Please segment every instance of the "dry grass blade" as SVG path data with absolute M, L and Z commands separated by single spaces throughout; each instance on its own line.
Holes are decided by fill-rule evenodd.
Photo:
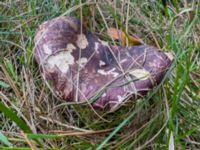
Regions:
M 14 91 L 16 95 L 18 98 L 19 99 L 23 98 L 21 97 L 21 93 L 18 89 L 18 88 L 13 80 L 10 76 L 9 74 L 3 65 L 1 67 L 3 71 L 3 73 L 4 73 L 7 80 Z
M 30 140 L 28 139 L 26 134 L 22 131 L 21 134 L 24 138 L 25 140 L 32 150 L 38 150 L 38 149 L 34 143 Z
M 4 144 L 10 145 L 5 138 L 6 137 L 13 147 L 0 147 L 6 149 L 98 149 L 96 148 L 106 149 L 200 149 L 200 128 L 199 124 L 200 120 L 200 60 L 200 54 L 199 50 L 200 36 L 200 2 L 196 0 L 172 0 L 166 0 L 166 5 L 160 1 L 150 0 L 145 0 L 135 1 L 131 0 L 121 1 L 112 1 L 108 0 L 98 1 L 93 1 L 89 0 L 83 1 L 74 0 L 69 2 L 64 0 L 44 1 L 10 1 L 2 0 L 0 4 L 0 103 L 0 127 L 5 136 L 0 138 L 4 140 Z M 34 37 L 37 29 L 40 24 L 57 16 L 68 16 L 80 19 L 89 30 L 96 33 L 99 38 L 105 41 L 109 41 L 115 45 L 120 43 L 122 47 L 143 44 L 154 45 L 163 51 L 169 52 L 174 54 L 175 60 L 172 68 L 165 78 L 166 82 L 162 82 L 161 85 L 146 97 L 137 101 L 133 101 L 132 97 L 118 109 L 113 112 L 106 113 L 92 110 L 91 103 L 109 86 L 119 78 L 113 79 L 98 91 L 94 95 L 92 99 L 86 99 L 86 102 L 68 103 L 62 101 L 61 96 L 52 87 L 52 83 L 47 81 L 43 74 L 41 76 L 40 71 L 43 66 L 38 66 L 33 57 L 33 52 L 35 48 L 34 42 Z M 130 69 L 143 56 L 138 56 L 138 58 L 132 59 L 133 63 L 132 62 L 125 72 L 119 64 L 120 73 L 119 77 L 125 76 L 129 73 Z M 85 96 L 80 90 L 80 85 L 72 80 L 73 87 L 82 95 Z M 41 145 L 36 141 L 43 141 Z M 92 54 L 88 61 L 93 58 Z
M 114 129 L 104 129 L 106 130 L 92 131 L 86 131 L 82 132 L 72 131 L 50 131 L 50 133 L 58 134 L 60 136 L 74 136 L 87 135 L 100 134 L 104 134 L 108 133 Z

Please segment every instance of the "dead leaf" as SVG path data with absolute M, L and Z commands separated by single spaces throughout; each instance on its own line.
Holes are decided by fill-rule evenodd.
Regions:
M 122 46 L 126 46 L 126 40 L 128 37 L 128 46 L 139 45 L 145 44 L 144 43 L 140 38 L 132 36 L 127 35 L 122 31 L 115 28 L 109 28 L 108 30 L 108 34 L 115 40 L 119 40 L 122 44 Z

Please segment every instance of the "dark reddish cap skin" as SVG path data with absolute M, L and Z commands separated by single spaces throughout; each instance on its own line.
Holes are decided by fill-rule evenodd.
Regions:
M 123 103 L 128 97 L 132 96 L 136 99 L 144 95 L 155 86 L 159 84 L 163 78 L 166 71 L 170 66 L 172 62 L 172 58 L 160 51 L 156 48 L 148 45 L 144 45 L 129 47 L 128 48 L 122 47 L 112 46 L 101 40 L 89 31 L 83 26 L 82 27 L 80 21 L 71 17 L 58 17 L 40 25 L 35 37 L 35 46 L 34 55 L 44 74 L 47 79 L 53 81 L 56 90 L 63 94 L 63 98 L 67 101 L 81 102 L 94 101 L 92 106 L 103 109 L 112 109 Z

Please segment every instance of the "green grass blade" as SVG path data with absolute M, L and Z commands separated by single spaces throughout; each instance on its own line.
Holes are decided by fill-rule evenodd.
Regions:
M 1 132 L 0 133 L 0 141 L 7 146 L 12 146 L 12 143 L 10 143 L 5 135 Z
M 23 147 L 0 147 L 1 150 L 33 150 L 31 148 Z M 58 150 L 60 149 L 54 148 L 48 148 L 45 150 Z M 44 148 L 38 148 L 38 150 L 44 150 Z
M 0 89 L 1 87 L 4 88 L 9 88 L 10 86 L 10 85 L 2 81 L 0 81 Z
M 47 134 L 27 134 L 27 137 L 30 139 L 53 139 L 65 137 L 61 135 Z
M 121 123 L 120 123 L 114 131 L 97 147 L 97 150 L 101 150 L 108 141 L 122 128 L 133 118 L 142 107 L 144 104 L 143 102 L 142 104 L 138 106 L 137 110 L 135 111 L 127 118 Z
M 31 150 L 31 148 L 27 148 L 23 147 L 24 148 L 12 147 L 0 147 L 1 150 Z
M 131 121 L 132 118 L 138 113 L 145 103 L 147 101 L 155 94 L 166 79 L 169 75 L 174 67 L 175 63 L 174 65 L 174 62 L 167 72 L 160 84 L 156 87 L 145 101 L 142 101 L 142 103 L 140 103 L 138 107 L 136 106 L 137 109 L 127 118 L 121 123 L 120 123 L 114 131 L 97 147 L 97 150 L 101 150 L 108 141 L 122 128 L 130 121 Z
M 32 133 L 32 132 L 29 126 L 20 118 L 15 114 L 17 113 L 15 113 L 1 102 L 0 103 L 0 112 L 4 113 L 6 117 L 10 118 L 13 122 L 14 122 L 26 133 Z
M 11 76 L 12 76 L 13 79 L 15 79 L 15 81 L 18 81 L 18 76 L 16 72 L 16 70 L 14 66 L 10 60 L 6 59 L 4 59 L 4 63 L 6 68 Z

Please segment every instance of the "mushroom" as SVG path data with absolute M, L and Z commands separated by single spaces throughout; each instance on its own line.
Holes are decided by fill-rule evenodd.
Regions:
M 147 45 L 141 45 L 129 47 L 114 46 L 110 45 L 106 42 L 101 40 L 95 35 L 89 31 L 81 23 L 78 19 L 71 17 L 65 17 L 63 16 L 55 18 L 40 25 L 35 37 L 35 46 L 34 55 L 38 64 L 39 64 L 44 75 L 48 80 L 52 81 L 55 89 L 61 93 L 64 100 L 76 102 L 91 102 L 94 108 L 106 109 L 111 110 L 124 103 L 129 97 L 134 97 L 131 99 L 136 99 L 144 95 L 154 87 L 160 83 L 163 78 L 166 71 L 170 66 L 173 60 L 170 54 L 166 54 L 160 51 L 155 47 Z

